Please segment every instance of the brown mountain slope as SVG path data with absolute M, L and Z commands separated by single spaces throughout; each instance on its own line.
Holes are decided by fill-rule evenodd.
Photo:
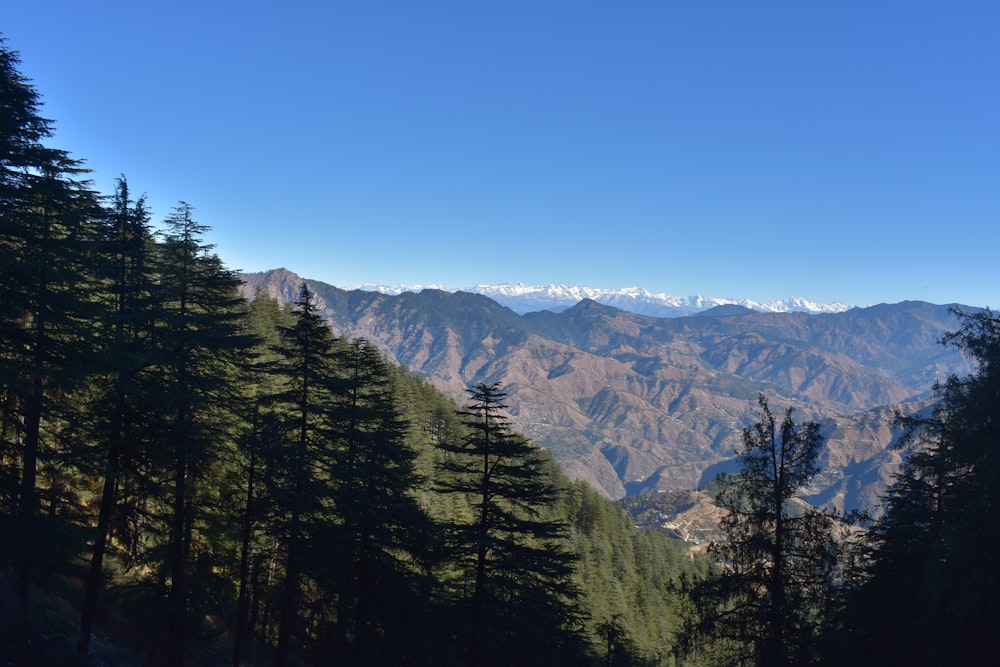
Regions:
M 877 484 L 898 461 L 898 453 L 885 451 L 893 436 L 884 407 L 927 397 L 933 379 L 969 370 L 960 356 L 935 342 L 956 323 L 946 307 L 915 302 L 855 310 L 835 315 L 709 312 L 698 316 L 668 319 L 640 316 L 586 301 L 562 313 L 541 312 L 521 316 L 481 295 L 431 290 L 394 296 L 346 290 L 307 280 L 336 333 L 372 340 L 390 357 L 431 380 L 445 392 L 462 400 L 467 386 L 480 381 L 502 380 L 508 390 L 512 418 L 525 434 L 552 451 L 571 478 L 583 478 L 614 499 L 647 488 L 691 488 L 732 457 L 742 427 L 755 416 L 757 394 L 765 392 L 774 406 L 795 405 L 800 419 L 821 419 L 830 437 L 823 480 L 814 490 L 817 499 L 837 505 L 871 504 Z M 243 276 L 248 297 L 258 288 L 283 302 L 295 298 L 302 280 L 284 269 Z

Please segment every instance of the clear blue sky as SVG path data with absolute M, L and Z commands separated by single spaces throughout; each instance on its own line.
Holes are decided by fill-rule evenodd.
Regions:
M 54 145 L 86 160 L 100 189 L 109 193 L 119 172 L 149 197 L 158 221 L 181 199 L 191 203 L 229 267 L 251 271 L 284 266 L 299 274 L 339 285 L 373 282 L 467 287 L 479 283 L 575 284 L 609 288 L 636 286 L 670 294 L 771 299 L 792 296 L 865 305 L 909 299 L 1000 306 L 1000 2 L 842 1 L 518 1 L 142 2 L 54 0 L 3 3 L 0 27 L 45 101 L 44 113 L 57 122 Z

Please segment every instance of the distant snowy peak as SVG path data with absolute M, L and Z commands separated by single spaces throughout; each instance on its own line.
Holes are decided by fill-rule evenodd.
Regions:
M 763 312 L 837 313 L 846 311 L 853 306 L 839 302 L 824 304 L 797 297 L 765 302 L 758 302 L 746 299 L 731 299 L 696 296 L 681 297 L 652 292 L 638 287 L 611 289 L 561 285 L 531 286 L 520 283 L 507 283 L 499 285 L 478 285 L 462 290 L 486 296 L 520 314 L 543 310 L 558 312 L 569 308 L 586 299 L 634 313 L 659 317 L 675 317 L 695 314 L 721 305 L 736 305 Z M 409 291 L 420 291 L 427 288 L 457 291 L 441 285 L 421 286 L 385 285 L 365 284 L 348 288 L 394 295 Z
M 655 293 L 639 287 L 612 289 L 557 285 L 541 286 L 529 286 L 522 284 L 504 284 L 495 286 L 479 285 L 469 290 L 487 296 L 519 313 L 537 310 L 561 311 L 571 307 L 585 298 L 630 312 L 660 317 L 673 317 L 694 314 L 721 305 L 737 305 L 761 312 L 791 312 L 832 313 L 847 311 L 851 306 L 838 302 L 831 304 L 822 304 L 796 297 L 776 301 L 758 302 L 746 299 L 711 298 L 698 295 L 684 297 L 674 296 L 664 293 Z
M 454 293 L 456 289 L 441 285 L 391 285 L 368 283 L 364 283 L 340 288 L 347 290 L 356 290 L 379 293 L 389 295 L 396 296 L 405 292 L 419 292 L 425 289 L 435 289 Z

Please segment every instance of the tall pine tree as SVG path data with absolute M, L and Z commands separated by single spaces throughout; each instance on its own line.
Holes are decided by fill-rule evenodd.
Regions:
M 1 557 L 18 571 L 18 598 L 22 612 L 28 609 L 32 571 L 54 567 L 66 558 L 52 547 L 59 543 L 56 504 L 60 501 L 49 483 L 39 477 L 39 469 L 57 470 L 67 465 L 55 439 L 62 424 L 70 421 L 57 397 L 84 382 L 94 365 L 95 265 L 99 264 L 95 241 L 100 213 L 98 198 L 92 190 L 82 163 L 62 151 L 44 146 L 43 141 L 52 135 L 51 123 L 40 116 L 40 97 L 18 70 L 19 58 L 0 40 L 0 186 L 0 404 L 3 440 L 0 452 L 0 508 L 0 539 L 6 546 Z
M 234 272 L 225 268 L 203 237 L 208 228 L 194 221 L 191 207 L 183 201 L 167 219 L 164 238 L 159 248 L 157 297 L 161 304 L 155 338 L 159 360 L 158 372 L 159 414 L 150 416 L 148 427 L 156 429 L 159 441 L 157 470 L 167 474 L 155 480 L 164 493 L 164 520 L 168 537 L 162 565 L 169 581 L 168 629 L 165 654 L 170 667 L 183 666 L 191 637 L 189 631 L 190 572 L 197 528 L 205 510 L 202 482 L 224 443 L 233 439 L 233 415 L 229 408 L 235 399 L 239 363 L 254 340 L 245 331 L 245 301 L 237 294 L 238 280 Z
M 569 664 L 580 658 L 582 620 L 573 575 L 576 558 L 565 542 L 567 524 L 550 511 L 556 499 L 555 466 L 543 451 L 512 430 L 504 401 L 506 394 L 499 383 L 481 383 L 469 390 L 470 402 L 463 414 L 468 434 L 458 442 L 443 442 L 438 445 L 446 454 L 440 466 L 438 485 L 439 491 L 469 496 L 473 515 L 470 520 L 448 525 L 454 566 L 459 572 L 457 605 L 463 620 L 458 645 L 468 665 L 542 665 Z
M 336 557 L 329 577 L 338 598 L 336 621 L 337 653 L 351 664 L 372 666 L 400 662 L 415 651 L 416 636 L 406 631 L 427 601 L 419 599 L 427 569 L 427 549 L 432 533 L 431 524 L 417 503 L 416 490 L 421 481 L 415 469 L 416 452 L 406 439 L 408 426 L 395 399 L 390 368 L 377 349 L 362 339 L 348 343 L 342 340 L 337 347 L 338 388 L 334 398 L 335 464 L 329 474 L 335 491 L 336 525 L 328 526 Z
M 296 305 L 293 325 L 279 329 L 281 341 L 276 350 L 281 358 L 272 371 L 283 381 L 274 401 L 279 412 L 277 437 L 268 449 L 269 485 L 283 550 L 283 579 L 278 590 L 279 626 L 274 663 L 280 667 L 293 662 L 295 651 L 293 640 L 305 645 L 304 621 L 299 613 L 303 605 L 305 563 L 316 527 L 330 520 L 334 510 L 329 476 L 335 460 L 332 429 L 335 380 L 334 338 L 330 329 L 319 314 L 311 293 L 303 283 Z
M 133 200 L 126 180 L 123 176 L 117 182 L 111 207 L 107 214 L 103 242 L 108 269 L 103 288 L 108 316 L 102 325 L 101 348 L 103 361 L 101 372 L 95 375 L 88 410 L 90 415 L 88 435 L 92 445 L 84 449 L 85 460 L 80 467 L 86 469 L 86 463 L 103 462 L 103 467 L 94 471 L 101 484 L 98 514 L 92 545 L 90 564 L 81 616 L 81 627 L 78 649 L 82 654 L 88 652 L 103 574 L 104 560 L 116 513 L 120 512 L 119 491 L 122 485 L 135 486 L 135 472 L 149 452 L 143 445 L 146 430 L 145 425 L 150 406 L 143 401 L 145 373 L 157 358 L 152 354 L 155 306 L 152 296 L 154 288 L 151 261 L 153 242 L 150 226 L 150 215 L 143 197 Z

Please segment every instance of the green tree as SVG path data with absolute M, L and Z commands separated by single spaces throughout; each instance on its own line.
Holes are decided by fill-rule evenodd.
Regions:
M 143 197 L 133 201 L 126 181 L 123 176 L 117 182 L 111 208 L 107 213 L 103 243 L 109 269 L 103 290 L 106 298 L 108 315 L 102 326 L 103 371 L 95 375 L 88 412 L 91 417 L 87 434 L 91 446 L 84 447 L 81 469 L 87 469 L 87 462 L 104 461 L 103 470 L 95 470 L 95 476 L 103 476 L 96 528 L 93 537 L 89 571 L 81 614 L 81 627 L 78 652 L 88 652 L 103 574 L 103 565 L 115 514 L 119 509 L 119 489 L 124 477 L 137 469 L 144 454 L 141 445 L 148 406 L 142 404 L 144 372 L 154 361 L 150 341 L 154 328 L 153 278 L 150 264 L 153 244 L 150 228 L 150 215 Z
M 191 592 L 190 567 L 196 556 L 194 540 L 203 524 L 208 500 L 200 496 L 212 489 L 203 483 L 224 444 L 232 441 L 235 416 L 230 408 L 237 399 L 238 366 L 254 341 L 245 331 L 245 302 L 237 291 L 239 281 L 234 273 L 226 268 L 202 237 L 208 228 L 192 219 L 192 208 L 183 201 L 165 221 L 166 228 L 157 263 L 158 283 L 155 296 L 160 300 L 159 319 L 155 334 L 160 361 L 158 368 L 158 415 L 148 415 L 147 428 L 156 429 L 159 441 L 157 470 L 168 474 L 154 481 L 166 491 L 165 524 L 169 538 L 163 564 L 170 582 L 166 660 L 168 665 L 183 665 L 189 638 L 188 618 Z
M 511 429 L 500 383 L 481 383 L 469 390 L 470 402 L 464 413 L 468 434 L 459 441 L 439 443 L 447 455 L 440 464 L 439 491 L 464 495 L 470 499 L 471 521 L 456 522 L 448 526 L 460 586 L 469 593 L 461 596 L 459 606 L 464 620 L 459 643 L 469 665 L 560 664 L 578 660 L 581 652 L 579 632 L 583 624 L 573 577 L 576 557 L 568 548 L 565 522 L 552 511 L 557 495 L 557 468 L 544 452 Z
M 823 441 L 817 422 L 795 423 L 792 418 L 793 408 L 788 408 L 780 421 L 771 411 L 764 396 L 759 397 L 760 420 L 742 432 L 743 447 L 738 453 L 741 472 L 723 478 L 715 503 L 726 512 L 720 524 L 724 539 L 711 545 L 710 550 L 723 564 L 721 576 L 704 581 L 699 590 L 703 626 L 731 650 L 729 659 L 735 664 L 774 666 L 809 664 L 815 661 L 818 630 L 825 599 L 830 595 L 838 561 L 832 518 L 795 498 L 817 472 L 816 459 Z
M 632 665 L 699 664 L 700 654 L 680 655 L 686 638 L 685 613 L 687 603 L 686 582 L 706 579 L 713 570 L 713 562 L 704 554 L 692 551 L 689 543 L 667 537 L 653 526 L 637 531 L 635 520 L 618 504 L 600 496 L 597 491 L 583 481 L 576 481 L 560 492 L 571 527 L 573 550 L 579 554 L 578 579 L 583 596 L 582 604 L 589 618 L 586 626 L 593 652 L 601 664 Z
M 62 496 L 53 488 L 53 475 L 62 475 L 66 467 L 65 452 L 58 447 L 57 436 L 64 425 L 75 421 L 68 413 L 75 407 L 59 401 L 60 396 L 83 384 L 95 365 L 94 341 L 96 237 L 101 210 L 82 163 L 60 150 L 45 146 L 42 142 L 52 135 L 51 122 L 41 117 L 38 93 L 18 71 L 19 57 L 0 40 L 0 172 L 0 404 L 3 441 L 0 450 L 0 508 L 0 542 L 5 543 L 3 561 L 16 567 L 18 574 L 18 601 L 23 612 L 27 610 L 33 570 L 54 568 L 69 555 L 54 548 L 65 525 L 57 519 Z M 39 470 L 48 470 L 48 480 L 40 477 Z
M 279 440 L 277 427 L 278 421 L 273 398 L 280 392 L 281 378 L 273 372 L 280 357 L 277 351 L 280 341 L 279 328 L 292 326 L 292 314 L 258 290 L 249 304 L 249 325 L 258 342 L 244 367 L 242 413 L 243 427 L 238 441 L 240 466 L 236 472 L 237 479 L 232 485 L 239 490 L 241 498 L 237 603 L 234 639 L 233 666 L 238 667 L 244 664 L 252 646 L 252 639 L 258 632 L 262 601 L 266 596 L 266 585 L 259 575 L 264 563 L 277 561 L 277 554 L 268 546 L 274 543 L 268 490 L 270 449 Z
M 293 325 L 279 328 L 281 342 L 276 349 L 281 359 L 273 370 L 282 380 L 280 391 L 274 398 L 279 414 L 278 435 L 268 450 L 270 474 L 268 482 L 277 520 L 281 523 L 280 532 L 283 549 L 283 579 L 279 592 L 279 627 L 274 664 L 281 666 L 290 662 L 294 651 L 292 638 L 307 642 L 299 610 L 303 607 L 305 562 L 316 527 L 330 521 L 334 508 L 329 473 L 334 464 L 333 437 L 333 397 L 336 387 L 334 338 L 330 328 L 320 315 L 307 286 L 303 284 L 295 307 Z
M 337 653 L 353 664 L 379 665 L 400 662 L 413 648 L 415 638 L 406 628 L 421 611 L 426 601 L 419 598 L 427 568 L 427 547 L 432 538 L 432 526 L 417 502 L 416 491 L 421 482 L 415 467 L 416 453 L 407 440 L 408 425 L 396 400 L 390 369 L 379 351 L 365 340 L 341 341 L 337 346 L 338 389 L 334 397 L 334 420 L 335 464 L 329 475 L 335 492 L 336 524 L 327 526 L 336 557 L 328 578 L 338 598 L 336 618 Z M 323 569 L 329 569 L 330 560 L 324 550 L 316 550 L 324 557 Z
M 862 656 L 871 665 L 929 665 L 976 664 L 985 656 L 1000 655 L 1000 638 L 995 631 L 1000 618 L 1000 529 L 1000 503 L 997 496 L 1000 479 L 1000 319 L 989 310 L 970 313 L 955 310 L 961 321 L 959 328 L 941 341 L 955 346 L 976 363 L 976 370 L 967 377 L 952 376 L 934 388 L 938 401 L 929 412 L 899 419 L 908 430 L 902 444 L 910 455 L 886 497 L 886 513 L 873 527 L 858 586 L 851 592 L 845 616 L 846 633 L 835 635 L 831 644 L 835 660 L 848 664 Z

